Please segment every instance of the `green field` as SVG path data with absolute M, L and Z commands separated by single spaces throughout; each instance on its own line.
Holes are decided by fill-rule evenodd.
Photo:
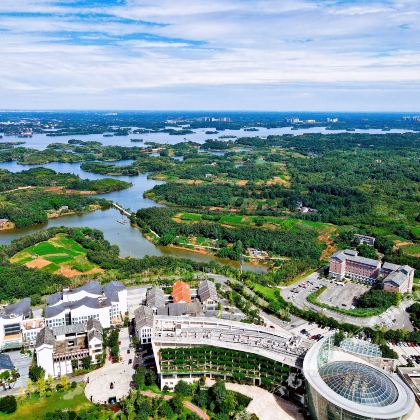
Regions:
M 68 270 L 76 270 L 82 274 L 98 267 L 89 261 L 86 256 L 87 251 L 78 243 L 64 234 L 59 234 L 47 241 L 36 244 L 21 251 L 13 256 L 10 260 L 13 263 L 24 265 L 33 268 L 37 268 L 50 273 L 60 272 L 69 277 L 77 274 L 75 271 L 71 272 Z
M 18 403 L 18 408 L 15 413 L 8 415 L 0 413 L 0 418 L 11 419 L 9 420 L 28 419 L 43 419 L 48 412 L 59 410 L 79 411 L 96 407 L 84 396 L 84 387 L 80 385 L 75 389 L 64 392 L 54 392 L 51 396 L 44 398 L 40 398 L 36 396 L 26 398 Z M 99 416 L 95 418 L 99 419 L 110 418 L 105 415 L 105 412 L 103 416 L 98 413 L 94 413 Z
M 414 244 L 412 245 L 402 246 L 401 248 L 405 254 L 416 256 L 420 256 L 420 244 Z

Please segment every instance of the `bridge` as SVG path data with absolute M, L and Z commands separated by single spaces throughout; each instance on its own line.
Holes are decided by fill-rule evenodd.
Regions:
M 114 202 L 112 202 L 112 206 L 118 210 L 123 214 L 128 217 L 131 217 L 132 213 L 129 212 L 118 204 Z
M 281 331 L 255 325 L 215 318 L 199 317 L 154 316 L 152 339 L 152 344 L 155 355 L 155 360 L 159 361 L 158 353 L 160 348 L 171 347 L 183 347 L 205 345 L 224 348 L 243 352 L 256 354 L 293 367 L 301 368 L 304 356 L 313 343 L 285 330 Z M 160 367 L 158 362 L 158 371 L 160 374 Z

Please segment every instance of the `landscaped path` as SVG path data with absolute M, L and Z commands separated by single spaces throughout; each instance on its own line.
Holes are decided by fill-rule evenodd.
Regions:
M 183 406 L 193 412 L 202 419 L 205 420 L 210 420 L 210 417 L 201 409 L 199 407 L 188 401 L 183 401 Z M 151 391 L 141 391 L 141 395 L 151 398 L 162 398 L 167 401 L 172 399 L 173 397 L 174 396 L 168 395 L 164 395 L 155 393 Z
M 129 395 L 131 388 L 130 384 L 134 373 L 133 364 L 129 364 L 128 360 L 134 358 L 132 349 L 129 355 L 127 352 L 129 345 L 129 336 L 127 327 L 120 330 L 119 341 L 121 341 L 120 352 L 121 361 L 117 363 L 113 363 L 107 359 L 104 366 L 86 375 L 86 381 L 85 394 L 88 399 L 94 403 L 107 404 L 110 397 L 115 397 L 118 401 Z M 113 384 L 113 389 L 110 388 L 111 381 Z

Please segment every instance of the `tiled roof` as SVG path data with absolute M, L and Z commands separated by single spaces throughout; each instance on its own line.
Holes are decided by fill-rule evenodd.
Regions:
M 173 286 L 172 291 L 172 296 L 174 303 L 185 302 L 191 302 L 190 286 L 186 283 L 181 281 L 177 281 Z
M 209 299 L 210 299 L 217 302 L 218 298 L 216 287 L 214 283 L 208 280 L 203 280 L 199 285 L 198 291 L 198 295 L 201 301 L 202 302 L 203 302 Z

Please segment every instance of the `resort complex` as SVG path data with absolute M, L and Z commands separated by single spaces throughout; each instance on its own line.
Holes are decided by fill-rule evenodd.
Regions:
M 413 287 L 414 269 L 407 265 L 402 266 L 386 262 L 383 264 L 378 260 L 359 256 L 357 251 L 346 249 L 335 253 L 330 257 L 329 272 L 330 277 L 339 280 L 346 278 L 357 280 L 370 284 L 378 282 L 382 282 L 384 290 L 391 292 L 401 292 L 399 293 L 411 292 Z

